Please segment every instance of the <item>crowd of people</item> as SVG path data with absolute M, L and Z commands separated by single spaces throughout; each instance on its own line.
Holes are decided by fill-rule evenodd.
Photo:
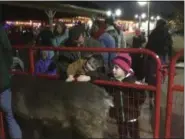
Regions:
M 126 42 L 125 37 L 122 30 L 119 29 L 114 22 L 115 21 L 111 18 L 112 19 L 107 18 L 104 22 L 98 20 L 94 21 L 93 25 L 91 29 L 91 30 L 84 24 L 79 24 L 73 27 L 69 30 L 63 23 L 57 23 L 53 31 L 53 33 L 50 31 L 43 33 L 45 30 L 43 32 L 41 31 L 36 44 L 43 46 L 62 47 L 94 47 L 115 48 L 125 48 L 126 46 Z M 58 62 L 58 69 L 62 74 L 66 73 L 67 66 L 73 62 L 80 58 L 86 58 L 90 57 L 93 53 L 89 53 L 65 52 L 60 52 L 48 51 L 48 55 L 50 55 L 50 59 L 51 59 Z M 115 57 L 115 53 L 105 53 L 102 55 L 105 63 L 106 67 L 110 67 L 111 66 L 111 62 L 110 61 Z
M 12 45 L 29 45 L 33 44 L 34 40 L 38 34 L 39 30 L 38 28 L 23 26 L 18 26 L 5 24 L 7 25 L 4 26 L 7 33 L 8 37 L 9 38 Z
M 156 64 L 150 57 L 142 57 L 138 54 L 131 55 L 127 53 L 99 53 L 99 54 L 91 52 L 66 52 L 44 51 L 40 51 L 36 54 L 37 56 L 35 66 L 35 74 L 39 73 L 53 75 L 59 74 L 61 80 L 65 80 L 66 82 L 81 81 L 86 82 L 100 79 L 123 82 L 137 83 L 137 80 L 141 80 L 145 78 L 145 81 L 149 84 L 155 85 L 155 70 Z M 126 40 L 123 31 L 117 27 L 112 18 L 107 18 L 104 22 L 97 20 L 94 21 L 91 30 L 82 24 L 77 25 L 69 29 L 63 23 L 59 22 L 56 25 L 53 31 L 46 29 L 41 31 L 37 38 L 35 47 L 39 46 L 64 47 L 92 47 L 115 48 L 126 48 Z M 1 26 L 0 37 L 0 75 L 1 73 L 0 82 L 0 103 L 0 107 L 2 108 L 9 126 L 9 132 L 12 139 L 21 139 L 21 131 L 14 118 L 12 113 L 11 104 L 10 78 L 8 71 L 12 64 L 11 45 L 5 32 Z M 121 117 L 124 125 L 124 128 L 119 129 L 120 132 L 125 134 L 126 138 L 129 131 L 130 136 L 134 138 L 139 138 L 139 126 L 138 122 L 139 112 L 139 107 L 144 103 L 145 93 L 136 89 L 118 89 L 117 96 L 114 96 L 115 102 L 114 100 L 115 106 L 119 108 L 119 115 L 113 115 L 113 118 Z M 167 54 L 171 58 L 172 44 L 172 40 L 167 28 L 165 20 L 159 20 L 155 28 L 150 35 L 147 43 L 146 48 L 153 51 L 158 54 L 162 62 L 166 63 Z M 133 39 L 133 47 L 136 48 L 142 47 L 142 45 L 146 40 L 140 31 L 136 29 L 136 35 Z M 142 65 L 148 68 L 146 72 L 142 70 L 141 63 L 146 63 Z M 19 69 L 23 70 L 23 66 L 19 66 Z M 116 113 L 113 108 L 113 113 Z M 108 91 L 111 92 L 109 87 Z M 15 69 L 16 64 L 14 66 Z

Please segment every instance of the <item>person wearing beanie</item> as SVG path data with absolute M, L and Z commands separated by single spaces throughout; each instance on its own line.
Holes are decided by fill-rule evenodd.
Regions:
M 58 63 L 57 67 L 58 65 L 58 68 L 57 69 L 60 75 L 60 79 L 65 80 L 67 77 L 67 69 L 70 64 L 82 58 L 82 53 L 80 52 L 71 52 L 73 51 L 67 52 L 61 51 L 60 53 L 59 51 Z M 85 38 L 84 34 L 85 30 L 85 26 L 81 25 L 77 25 L 73 27 L 69 30 L 69 35 L 68 40 L 65 42 L 64 46 L 67 47 L 83 47 L 85 42 Z
M 126 138 L 128 138 L 128 132 L 130 136 L 130 137 L 135 139 L 139 139 L 140 138 L 139 131 L 139 127 L 138 118 L 140 115 L 140 106 L 144 103 L 146 96 L 145 97 L 145 92 L 140 90 L 129 88 L 113 88 L 112 85 L 110 89 L 109 87 L 108 90 L 112 94 L 114 98 L 114 108 L 110 109 L 110 117 L 113 118 L 120 120 L 116 122 L 119 122 L 122 126 L 118 127 L 119 134 L 121 134 Z M 134 76 L 134 72 L 131 67 L 132 61 L 131 57 L 126 53 L 119 53 L 113 60 L 113 71 L 112 69 L 113 76 L 112 80 L 114 81 L 131 83 L 136 84 L 138 83 L 135 77 Z M 118 110 L 118 114 L 116 116 L 115 114 Z
M 135 37 L 134 35 L 133 40 L 132 47 L 135 48 L 141 48 L 143 43 L 147 42 L 146 41 L 145 36 L 143 36 L 143 35 L 139 29 L 136 29 L 135 32 Z
M 113 70 L 113 74 L 116 79 L 121 81 L 125 78 L 130 76 L 134 74 L 134 73 L 131 67 L 132 63 L 132 60 L 129 54 L 121 53 L 122 54 L 118 54 L 113 60 L 113 64 L 114 66 Z
M 160 59 L 162 64 L 164 65 L 168 64 L 172 57 L 172 50 L 173 42 L 172 37 L 169 32 L 166 21 L 162 19 L 159 19 L 156 24 L 156 28 L 153 30 L 149 36 L 148 41 L 146 45 L 146 49 L 147 49 L 154 52 L 158 55 Z M 145 77 L 145 81 L 150 85 L 156 85 L 156 63 L 151 57 L 147 57 L 145 62 L 146 64 L 144 65 L 145 69 L 144 68 Z M 154 106 L 155 99 L 155 93 L 151 92 L 149 94 L 151 103 L 150 106 L 151 110 Z M 164 77 L 166 76 L 164 75 L 163 75 Z
M 92 28 L 92 36 L 93 34 L 94 38 L 98 38 L 97 39 L 101 44 L 104 48 L 116 48 L 116 44 L 115 40 L 109 33 L 105 31 L 105 25 L 106 27 L 105 23 L 103 26 L 99 20 L 95 20 L 97 21 L 94 21 Z M 104 61 L 105 61 L 106 69 L 108 69 L 112 67 L 112 63 L 111 62 L 114 57 L 115 57 L 115 53 L 103 53 Z
M 71 47 L 82 46 L 84 43 L 84 39 L 85 35 L 84 37 L 85 31 L 85 26 L 81 25 L 77 25 L 73 27 L 69 30 L 69 37 L 67 43 L 68 44 L 64 46 L 68 46 Z
M 154 52 L 160 56 L 162 61 L 163 62 L 167 62 L 165 61 L 164 60 L 164 56 L 165 58 L 167 54 L 170 59 L 172 55 L 172 45 L 173 43 L 172 38 L 170 34 L 168 29 L 167 24 L 163 19 L 159 19 L 161 20 L 158 20 L 156 24 L 156 28 L 153 30 L 149 36 L 147 46 L 146 44 L 146 48 Z
M 144 77 L 143 68 L 140 68 L 143 67 L 144 62 L 144 59 L 142 55 L 143 54 L 131 54 L 132 60 L 132 67 L 138 80 L 142 80 Z M 142 48 L 143 45 L 146 41 L 144 34 L 143 35 L 139 29 L 136 29 L 135 32 L 135 36 L 133 38 L 132 44 L 132 48 Z
M 114 39 L 116 44 L 116 48 L 126 48 L 126 41 L 124 33 L 116 24 L 115 22 L 115 18 L 113 17 L 109 17 L 105 19 L 106 28 L 105 31 L 109 33 Z

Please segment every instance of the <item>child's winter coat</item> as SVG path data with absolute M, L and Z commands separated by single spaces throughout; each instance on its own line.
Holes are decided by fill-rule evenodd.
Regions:
M 140 107 L 144 102 L 146 97 L 145 92 L 146 91 L 140 90 L 129 88 L 123 88 L 111 87 L 106 90 L 114 96 L 114 105 L 117 106 L 110 111 L 110 115 L 112 118 L 116 118 L 118 116 L 120 117 L 122 114 L 122 113 L 119 112 L 123 112 L 123 121 L 128 122 L 138 118 L 140 114 Z M 122 82 L 134 83 L 136 82 L 136 78 L 133 76 L 129 76 L 122 80 Z M 123 108 L 122 110 L 121 103 L 121 98 L 123 103 Z M 115 112 L 116 114 L 118 110 L 119 114 L 119 115 L 115 115 Z M 122 92 L 122 96 L 120 95 L 121 93 L 119 92 Z M 112 80 L 115 81 L 115 79 Z M 117 110 L 115 109 L 118 108 Z
M 39 60 L 37 62 L 35 66 L 35 72 L 36 74 L 40 73 L 43 74 L 56 75 L 57 72 L 55 63 L 54 62 L 50 57 L 48 54 L 48 57 L 46 59 L 42 59 L 42 58 Z

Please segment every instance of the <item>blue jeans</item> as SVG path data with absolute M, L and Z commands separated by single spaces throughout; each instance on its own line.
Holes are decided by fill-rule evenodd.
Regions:
M 22 134 L 21 130 L 19 126 L 14 118 L 12 110 L 12 102 L 11 104 L 12 98 L 12 93 L 10 89 L 5 90 L 4 92 L 0 93 L 0 108 L 2 111 L 5 117 L 6 123 L 9 125 L 7 125 L 10 138 L 13 139 L 22 139 Z

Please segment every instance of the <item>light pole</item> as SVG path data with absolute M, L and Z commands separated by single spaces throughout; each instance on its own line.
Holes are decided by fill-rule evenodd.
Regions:
M 145 6 L 147 3 L 147 10 L 148 24 L 148 37 L 150 33 L 150 4 L 149 0 L 147 1 L 142 1 L 138 0 L 138 4 L 141 6 Z
M 148 37 L 149 39 L 150 29 L 150 2 L 148 0 L 147 5 L 148 12 L 147 10 L 148 16 Z

